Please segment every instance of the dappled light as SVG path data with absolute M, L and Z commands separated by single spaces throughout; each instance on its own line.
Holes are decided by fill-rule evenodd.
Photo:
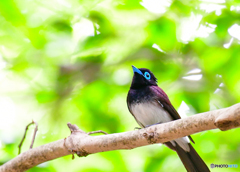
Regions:
M 118 1 L 98 0 L 40 0 L 2 0 L 0 4 L 0 120 L 0 166 L 18 155 L 18 145 L 22 138 L 26 125 L 33 120 L 38 122 L 38 130 L 33 148 L 66 137 L 70 134 L 67 126 L 67 122 L 77 125 L 86 132 L 102 130 L 108 133 L 118 133 L 133 130 L 138 125 L 128 110 L 126 99 L 133 75 L 131 65 L 141 68 L 149 68 L 157 78 L 158 84 L 168 95 L 173 105 L 183 118 L 195 114 L 227 107 L 240 102 L 240 31 L 240 4 L 234 1 L 216 0 L 189 1 L 169 0 L 160 1 L 148 0 L 122 0 Z M 138 148 L 129 151 L 120 150 L 95 154 L 84 158 L 77 158 L 73 160 L 68 156 L 47 162 L 31 169 L 28 171 L 77 171 L 130 172 L 143 171 L 149 172 L 162 171 L 184 171 L 185 169 L 175 153 L 164 146 L 152 145 Z M 237 169 L 232 168 L 231 172 L 240 171 L 239 128 L 223 132 L 213 130 L 191 135 L 196 143 L 193 146 L 201 156 L 209 168 L 211 163 L 220 164 L 239 164 Z M 30 126 L 27 136 L 22 148 L 22 152 L 28 150 L 31 142 L 34 126 Z

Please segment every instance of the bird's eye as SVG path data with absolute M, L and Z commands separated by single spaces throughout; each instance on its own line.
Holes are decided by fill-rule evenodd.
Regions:
M 152 76 L 148 73 L 150 72 L 145 72 L 144 75 L 144 76 L 148 81 L 151 77 Z

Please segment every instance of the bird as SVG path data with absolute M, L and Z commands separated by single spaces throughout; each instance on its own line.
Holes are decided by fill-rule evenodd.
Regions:
M 138 124 L 143 128 L 145 128 L 154 125 L 176 120 L 181 118 L 176 110 L 171 103 L 167 95 L 157 84 L 157 79 L 154 75 L 149 69 L 143 68 L 139 68 L 139 69 L 132 65 L 133 73 L 134 73 L 131 84 L 130 89 L 127 96 L 127 105 L 130 112 L 133 116 Z M 209 172 L 210 170 L 202 159 L 191 145 L 189 139 L 194 143 L 193 139 L 189 136 L 180 138 L 170 141 L 163 143 L 172 150 L 176 151 L 183 164 L 188 172 Z

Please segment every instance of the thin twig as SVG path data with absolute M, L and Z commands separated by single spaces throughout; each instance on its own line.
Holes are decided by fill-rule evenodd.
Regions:
M 28 127 L 32 124 L 34 124 L 33 120 L 31 123 L 30 123 L 26 126 L 24 134 L 22 139 L 18 147 L 19 147 L 19 151 L 18 154 L 22 153 L 21 152 L 21 147 L 24 140 L 26 136 L 26 131 L 27 133 Z
M 35 123 L 35 127 L 32 140 L 30 147 L 31 150 L 33 146 L 33 145 L 36 135 L 38 128 L 38 123 L 35 121 L 32 122 Z
M 36 126 L 34 132 L 32 141 L 30 146 L 30 150 L 33 146 L 33 145 L 35 138 L 38 127 L 38 124 L 34 121 L 33 121 L 26 126 L 24 134 L 22 139 L 18 147 L 19 147 L 19 151 L 18 154 L 22 153 L 21 152 L 21 148 L 26 136 L 27 131 L 29 126 L 33 124 L 37 125 Z

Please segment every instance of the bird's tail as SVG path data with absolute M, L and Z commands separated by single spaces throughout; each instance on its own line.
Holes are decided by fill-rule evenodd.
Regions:
M 168 147 L 176 151 L 181 160 L 188 172 L 211 172 L 205 163 L 198 154 L 195 150 L 190 143 L 188 143 L 190 150 L 191 151 L 187 152 L 183 149 L 175 142 L 176 144 L 176 146 L 173 146 L 170 142 L 166 142 L 168 143 L 165 143 Z
M 189 142 L 190 151 L 188 152 L 184 151 L 177 143 L 175 149 L 177 153 L 181 160 L 188 172 L 211 172 L 205 163 L 198 154 Z

